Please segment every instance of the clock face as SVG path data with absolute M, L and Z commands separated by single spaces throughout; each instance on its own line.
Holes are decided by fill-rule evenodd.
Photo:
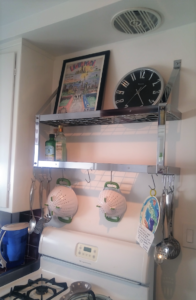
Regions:
M 115 91 L 114 98 L 114 103 L 117 108 L 139 107 L 144 106 L 154 105 L 158 103 L 162 96 L 164 88 L 164 83 L 162 78 L 160 74 L 156 70 L 147 68 L 140 68 L 132 71 L 125 75 L 119 82 Z

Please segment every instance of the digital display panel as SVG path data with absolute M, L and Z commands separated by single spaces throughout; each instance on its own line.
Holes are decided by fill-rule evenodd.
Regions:
M 91 252 L 91 248 L 85 247 L 84 246 L 84 251 L 89 252 Z

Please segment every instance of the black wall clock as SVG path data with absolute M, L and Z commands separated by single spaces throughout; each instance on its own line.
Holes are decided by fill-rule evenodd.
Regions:
M 121 108 L 136 107 L 154 105 L 160 101 L 163 94 L 164 88 L 164 82 L 162 76 L 155 70 L 151 68 L 145 68 L 141 68 L 135 69 L 126 74 L 123 78 L 119 81 L 115 90 L 114 99 L 114 104 L 116 108 Z

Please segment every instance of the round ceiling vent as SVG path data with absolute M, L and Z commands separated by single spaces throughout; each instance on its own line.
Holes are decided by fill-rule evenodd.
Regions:
M 136 8 L 132 9 L 128 9 L 120 12 L 115 15 L 112 19 L 113 26 L 119 31 L 123 33 L 130 34 L 143 34 L 147 32 L 151 31 L 159 27 L 161 23 L 161 19 L 160 15 L 156 12 L 150 9 Z

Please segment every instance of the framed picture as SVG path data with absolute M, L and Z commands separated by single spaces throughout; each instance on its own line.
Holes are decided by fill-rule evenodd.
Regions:
M 55 105 L 54 110 L 54 114 L 77 112 L 90 111 L 100 110 L 101 108 L 104 89 L 109 59 L 110 51 L 103 51 L 105 52 L 96 53 L 67 60 L 64 60 L 63 63 Z

